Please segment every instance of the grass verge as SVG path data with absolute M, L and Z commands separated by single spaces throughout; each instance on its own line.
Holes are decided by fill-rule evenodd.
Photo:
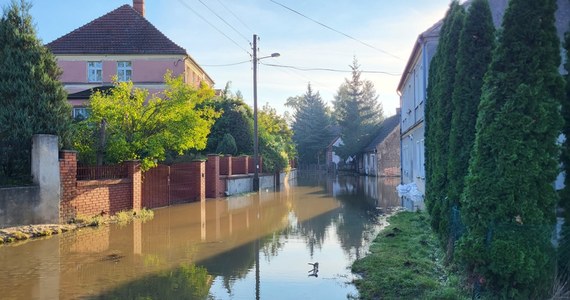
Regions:
M 377 236 L 370 248 L 369 254 L 352 265 L 352 271 L 361 275 L 363 277 L 354 281 L 362 299 L 470 299 L 468 293 L 461 288 L 461 279 L 447 271 L 442 265 L 444 254 L 435 235 L 430 228 L 428 213 L 420 212 L 401 212 L 387 219 L 390 225 Z

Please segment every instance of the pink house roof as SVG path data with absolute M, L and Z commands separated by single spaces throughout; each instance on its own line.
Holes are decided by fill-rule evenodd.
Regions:
M 45 45 L 55 54 L 172 54 L 187 55 L 186 50 L 173 42 L 155 27 L 138 12 L 129 5 L 124 5 Z

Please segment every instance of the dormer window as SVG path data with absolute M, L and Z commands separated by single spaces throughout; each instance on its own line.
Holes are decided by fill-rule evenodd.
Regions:
M 92 61 L 88 62 L 88 82 L 102 82 L 102 62 L 100 61 Z
M 118 81 L 122 82 L 131 80 L 132 72 L 132 65 L 130 61 L 120 61 L 118 62 L 117 63 L 117 73 Z

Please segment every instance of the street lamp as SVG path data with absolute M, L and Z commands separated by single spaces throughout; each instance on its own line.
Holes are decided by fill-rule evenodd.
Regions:
M 254 108 L 254 167 L 253 189 L 255 193 L 259 191 L 259 152 L 258 129 L 258 118 L 257 95 L 257 67 L 259 60 L 266 58 L 273 57 L 278 57 L 281 55 L 278 53 L 272 53 L 271 55 L 259 58 L 257 56 L 257 41 L 258 38 L 256 34 L 253 35 L 253 86 Z

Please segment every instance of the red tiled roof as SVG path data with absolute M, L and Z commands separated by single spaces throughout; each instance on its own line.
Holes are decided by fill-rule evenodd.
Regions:
M 174 43 L 129 5 L 124 5 L 51 42 L 46 45 L 54 54 L 176 54 L 187 55 L 186 50 Z

